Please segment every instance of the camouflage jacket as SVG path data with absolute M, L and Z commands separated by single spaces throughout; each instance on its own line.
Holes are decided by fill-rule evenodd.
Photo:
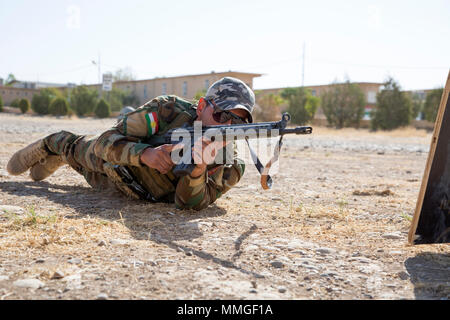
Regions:
M 133 112 L 127 114 L 114 127 L 100 135 L 95 143 L 94 150 L 95 155 L 108 163 L 126 166 L 132 170 L 139 183 L 143 186 L 157 199 L 162 201 L 175 202 L 178 208 L 182 208 L 199 210 L 207 207 L 239 181 L 244 172 L 245 166 L 243 161 L 234 156 L 234 163 L 222 165 L 214 164 L 208 165 L 206 173 L 197 178 L 186 176 L 179 178 L 175 177 L 172 172 L 163 174 L 141 163 L 140 158 L 145 149 L 149 147 L 170 129 L 180 127 L 186 123 L 192 124 L 196 117 L 196 105 L 176 96 L 166 95 L 157 97 L 143 105 Z

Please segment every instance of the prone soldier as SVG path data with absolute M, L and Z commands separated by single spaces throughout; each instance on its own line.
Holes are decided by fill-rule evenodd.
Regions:
M 179 208 L 200 210 L 205 208 L 226 192 L 240 180 L 245 170 L 245 163 L 234 154 L 232 163 L 217 162 L 214 157 L 206 158 L 193 151 L 193 156 L 197 159 L 195 169 L 188 175 L 179 178 L 173 174 L 174 163 L 170 153 L 177 147 L 172 144 L 157 145 L 158 139 L 168 131 L 186 125 L 191 126 L 196 121 L 201 121 L 203 126 L 251 123 L 255 99 L 253 91 L 239 79 L 226 77 L 214 83 L 196 104 L 173 95 L 167 95 L 156 97 L 134 111 L 124 114 L 115 126 L 99 135 L 92 137 L 62 131 L 47 136 L 16 152 L 7 163 L 7 170 L 12 175 L 18 175 L 30 170 L 30 178 L 35 181 L 40 181 L 48 177 L 65 163 L 82 175 L 92 187 L 101 189 L 114 188 L 118 189 L 131 198 L 173 203 Z M 200 150 L 204 150 L 211 144 L 210 140 L 202 138 L 198 141 Z M 127 176 L 114 168 L 118 166 L 126 168 Z M 138 188 L 130 188 L 131 183 Z M 144 195 L 136 190 L 143 190 Z

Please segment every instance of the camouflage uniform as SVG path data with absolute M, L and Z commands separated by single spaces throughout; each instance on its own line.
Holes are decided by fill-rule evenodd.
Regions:
M 114 186 L 129 196 L 135 198 L 139 197 L 122 183 L 111 166 L 116 165 L 122 165 L 127 167 L 137 179 L 139 184 L 145 188 L 157 201 L 174 202 L 178 208 L 182 208 L 199 210 L 208 206 L 238 182 L 244 173 L 245 164 L 235 156 L 233 164 L 210 164 L 204 174 L 197 178 L 186 176 L 177 179 L 172 172 L 164 174 L 141 163 L 140 158 L 145 149 L 157 143 L 161 136 L 170 129 L 180 127 L 187 122 L 191 126 L 196 117 L 196 105 L 173 95 L 164 95 L 151 100 L 136 110 L 125 115 L 114 127 L 98 136 L 93 137 L 81 136 L 64 131 L 47 136 L 43 141 L 50 154 L 60 155 L 65 162 L 82 175 L 92 187 L 103 189 Z

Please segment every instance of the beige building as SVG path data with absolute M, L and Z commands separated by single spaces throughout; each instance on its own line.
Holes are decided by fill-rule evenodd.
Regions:
M 141 104 L 159 95 L 173 94 L 188 99 L 193 99 L 198 92 L 205 90 L 216 81 L 224 77 L 234 77 L 241 80 L 253 89 L 253 78 L 261 76 L 261 74 L 229 71 L 227 72 L 221 72 L 217 73 L 213 72 L 205 74 L 190 75 L 169 77 L 165 77 L 142 80 L 124 81 L 114 82 L 112 87 L 133 93 L 137 96 Z M 101 85 L 95 84 L 97 85 L 88 85 L 97 89 L 99 89 Z
M 31 103 L 32 98 L 34 94 L 39 93 L 38 89 L 17 88 L 9 86 L 0 86 L 0 96 L 2 97 L 3 103 L 4 105 L 8 106 L 16 99 L 20 99 L 24 98 L 28 99 Z
M 361 89 L 364 93 L 366 98 L 366 108 L 365 112 L 364 119 L 368 119 L 369 117 L 370 110 L 375 107 L 376 103 L 376 97 L 377 93 L 382 89 L 383 83 L 362 82 L 355 82 Z M 309 89 L 313 96 L 319 97 L 326 91 L 333 87 L 334 84 L 329 84 L 325 85 L 321 85 L 305 86 L 305 88 Z M 257 99 L 265 95 L 271 93 L 275 94 L 279 94 L 284 88 L 276 88 L 274 89 L 264 89 L 258 91 Z M 325 119 L 325 116 L 320 106 L 315 115 L 315 119 Z

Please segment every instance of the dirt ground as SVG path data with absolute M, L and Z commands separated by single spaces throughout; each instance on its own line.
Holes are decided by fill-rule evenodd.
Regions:
M 6 165 L 9 158 L 15 151 L 46 135 L 63 129 L 82 134 L 96 134 L 112 126 L 115 120 L 53 118 L 0 113 L 0 299 L 341 299 L 448 299 L 450 295 L 450 265 L 449 244 L 408 246 L 407 237 L 427 158 L 431 134 L 413 129 L 404 129 L 386 133 L 372 133 L 366 130 L 314 128 L 313 135 L 286 137 L 273 189 L 264 192 L 260 186 L 256 169 L 248 164 L 242 181 L 203 212 L 181 211 L 168 204 L 154 204 L 125 199 L 118 193 L 109 194 L 91 189 L 81 176 L 66 165 L 45 181 L 32 183 L 27 174 L 14 177 L 7 174 Z

